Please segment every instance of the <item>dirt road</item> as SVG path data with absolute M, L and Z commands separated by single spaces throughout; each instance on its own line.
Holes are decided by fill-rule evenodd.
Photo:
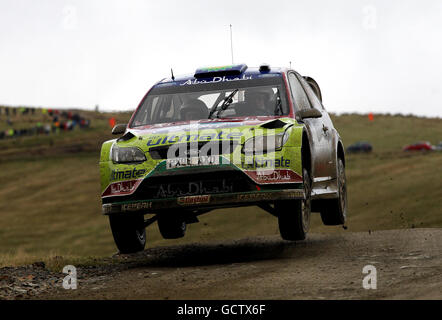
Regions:
M 61 285 L 61 280 L 40 293 L 28 297 L 40 299 L 442 299 L 442 229 L 409 229 L 360 233 L 343 232 L 339 234 L 310 234 L 307 241 L 299 242 L 286 242 L 275 236 L 244 239 L 236 241 L 152 248 L 133 255 L 119 255 L 100 261 L 100 266 L 88 267 L 77 266 L 78 284 L 77 290 L 64 290 Z M 362 283 L 365 276 L 361 271 L 365 265 L 374 265 L 377 271 L 377 289 L 364 290 Z M 66 275 L 58 274 L 60 280 Z

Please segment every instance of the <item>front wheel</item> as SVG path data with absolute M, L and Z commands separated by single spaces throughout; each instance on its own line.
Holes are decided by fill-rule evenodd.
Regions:
M 158 224 L 159 230 L 161 234 L 164 239 L 176 239 L 184 237 L 186 229 L 186 222 L 178 217 L 171 216 L 171 217 L 165 216 L 167 217 L 161 216 L 158 219 Z
M 120 253 L 125 254 L 129 253 L 133 253 L 144 250 L 146 242 L 146 233 L 144 225 L 144 215 L 134 215 L 114 214 L 109 216 L 110 225 L 115 243 Z
M 305 239 L 310 225 L 311 205 L 311 182 L 309 174 L 307 170 L 303 168 L 303 180 L 305 196 L 305 200 L 296 200 L 280 201 L 274 204 L 278 217 L 278 221 L 280 234 L 283 239 L 292 241 Z

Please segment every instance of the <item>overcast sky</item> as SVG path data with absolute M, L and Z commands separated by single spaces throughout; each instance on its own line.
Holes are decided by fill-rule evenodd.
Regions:
M 229 23 L 233 25 L 234 62 L 255 66 L 265 61 L 272 66 L 288 66 L 292 61 L 292 67 L 303 75 L 309 75 L 316 79 L 321 87 L 325 106 L 330 112 L 388 112 L 442 117 L 442 0 L 376 0 L 242 1 L 238 0 L 208 1 L 180 1 L 40 0 L 0 0 L 0 104 L 58 107 L 72 107 L 93 108 L 97 103 L 101 109 L 127 110 L 134 109 L 144 94 L 156 81 L 169 76 L 171 66 L 175 75 L 191 73 L 199 66 L 231 64 Z

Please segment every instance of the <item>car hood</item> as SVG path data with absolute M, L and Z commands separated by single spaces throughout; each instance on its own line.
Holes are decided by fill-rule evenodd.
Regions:
M 193 126 L 194 127 L 198 126 L 199 130 L 206 129 L 229 128 L 235 127 L 239 127 L 249 125 L 260 125 L 279 119 L 274 117 L 249 117 L 245 118 L 240 118 L 218 119 L 206 119 L 194 121 L 188 121 L 168 123 L 162 123 L 132 128 L 127 130 L 135 134 L 140 134 L 167 133 L 183 130 L 187 130 Z
M 252 136 L 276 134 L 283 132 L 290 126 L 296 125 L 296 120 L 286 117 L 251 117 L 239 119 L 235 118 L 229 119 L 216 119 L 174 123 L 166 123 L 128 129 L 126 133 L 117 140 L 118 145 L 135 145 L 142 149 L 147 151 L 151 147 L 170 144 L 197 141 L 199 142 L 217 140 L 233 140 L 244 141 Z

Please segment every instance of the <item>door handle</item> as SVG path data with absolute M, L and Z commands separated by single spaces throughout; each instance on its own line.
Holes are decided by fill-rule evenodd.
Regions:
M 325 134 L 329 129 L 328 127 L 323 124 L 323 130 Z

